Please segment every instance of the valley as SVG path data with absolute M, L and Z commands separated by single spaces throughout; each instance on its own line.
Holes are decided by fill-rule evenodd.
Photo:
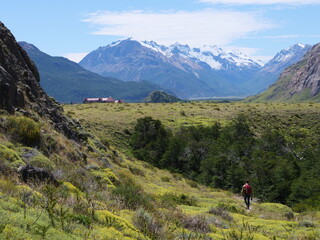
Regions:
M 89 39 L 80 38 L 74 39 L 59 32 L 59 28 L 51 29 L 62 41 L 55 39 L 51 46 L 61 48 L 70 38 L 74 41 L 67 50 L 84 47 L 83 52 L 70 54 L 85 56 L 78 64 L 63 57 L 54 57 L 39 50 L 36 46 L 26 42 L 17 42 L 10 30 L 0 21 L 0 239 L 11 240 L 234 240 L 320 240 L 320 77 L 320 45 L 289 44 L 274 56 L 261 56 L 270 61 L 264 63 L 237 50 L 230 50 L 234 41 L 223 39 L 228 51 L 214 45 L 172 43 L 162 44 L 152 41 L 135 40 L 119 32 L 112 37 L 121 40 L 110 43 L 102 37 L 94 44 L 100 48 L 90 52 Z M 251 207 L 245 205 L 241 189 L 248 180 L 253 188 Z M 89 13 L 83 9 L 81 14 L 88 13 L 81 21 L 87 23 L 101 14 L 108 14 L 97 22 L 114 15 L 112 11 Z M 255 38 L 255 29 L 237 33 L 239 42 Z M 91 33 L 91 37 L 101 35 L 104 30 L 122 26 L 112 21 L 99 30 Z M 45 31 L 37 38 L 27 38 L 44 47 Z M 143 13 L 143 10 L 117 12 L 123 20 L 123 14 L 131 16 Z M 255 53 L 261 51 L 254 43 L 250 48 L 242 47 L 244 51 Z M 164 25 L 165 36 L 180 36 L 167 32 L 170 26 Z M 271 36 L 262 36 L 270 45 L 274 43 Z M 150 29 L 132 28 L 141 33 L 154 30 Z M 211 17 L 213 12 L 209 9 L 201 13 Z M 77 27 L 68 28 L 68 34 L 78 31 Z M 35 35 L 39 30 L 23 27 Z M 84 98 L 94 100 L 85 104 L 80 104 Z M 156 18 L 169 13 L 165 11 L 158 14 Z M 59 5 L 59 16 L 65 13 Z M 193 39 L 194 31 L 188 38 L 182 41 Z M 272 25 L 259 24 L 267 29 Z M 187 11 L 181 10 L 179 14 L 186 15 Z M 280 36 L 283 42 L 289 36 Z M 147 15 L 155 15 L 151 9 Z M 122 99 L 117 104 L 113 99 Z M 96 23 L 91 22 L 93 30 Z M 71 21 L 64 21 L 65 26 Z

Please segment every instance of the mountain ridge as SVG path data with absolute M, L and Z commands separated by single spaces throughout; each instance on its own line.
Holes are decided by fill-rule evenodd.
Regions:
M 180 98 L 201 97 L 231 95 L 241 95 L 245 93 L 234 86 L 234 84 L 238 79 L 239 69 L 235 60 L 231 63 L 225 56 L 219 58 L 222 63 L 217 63 L 214 59 L 214 54 L 205 53 L 200 55 L 211 59 L 213 61 L 208 64 L 202 61 L 199 56 L 195 56 L 198 50 L 196 49 L 191 50 L 189 46 L 185 45 L 177 44 L 167 47 L 159 45 L 154 42 L 140 42 L 130 39 L 119 41 L 106 46 L 98 48 L 87 55 L 79 64 L 88 70 L 92 71 L 104 76 L 114 76 L 126 81 L 132 80 L 137 81 L 144 80 L 154 82 L 165 88 L 172 89 L 175 94 Z M 219 64 L 224 66 L 226 70 L 221 70 L 213 71 L 210 65 L 213 66 L 215 63 L 220 70 Z M 230 73 L 230 69 L 236 67 L 238 74 Z M 253 65 L 255 71 L 261 67 L 257 64 Z M 234 76 L 229 78 L 228 74 Z M 229 82 L 225 78 L 231 79 Z
M 76 63 L 62 57 L 53 57 L 41 51 L 35 46 L 26 42 L 20 42 L 19 44 L 25 49 L 36 64 L 39 70 L 41 77 L 41 85 L 49 94 L 60 102 L 68 103 L 71 102 L 82 102 L 83 99 L 88 97 L 103 96 L 112 96 L 115 98 L 124 99 L 130 101 L 141 101 L 153 90 L 162 89 L 154 84 L 144 82 L 140 83 L 130 82 L 124 82 L 112 77 L 104 77 L 86 70 Z
M 284 68 L 299 60 L 310 46 L 306 47 L 298 44 L 291 47 L 295 51 L 290 51 L 290 48 L 281 51 L 282 56 L 287 56 L 276 61 L 276 55 L 271 61 L 264 65 L 261 61 L 257 61 L 236 50 L 230 51 L 225 51 L 217 46 L 203 46 L 199 48 L 191 47 L 177 43 L 167 46 L 157 44 L 155 41 L 138 41 L 131 38 L 124 40 L 120 40 L 103 47 L 100 47 L 87 55 L 79 64 L 88 70 L 99 74 L 103 76 L 113 76 L 125 81 L 137 81 L 146 80 L 157 84 L 164 88 L 171 89 L 176 96 L 185 99 L 211 97 L 237 96 L 242 97 L 258 93 L 266 88 L 273 83 Z

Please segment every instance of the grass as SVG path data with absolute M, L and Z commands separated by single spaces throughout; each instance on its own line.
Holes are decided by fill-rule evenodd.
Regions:
M 229 192 L 210 188 L 194 183 L 168 171 L 159 169 L 134 158 L 126 148 L 128 138 L 137 118 L 148 116 L 161 120 L 167 128 L 176 131 L 180 126 L 201 124 L 209 125 L 217 121 L 227 125 L 237 113 L 247 113 L 258 135 L 260 128 L 265 127 L 266 117 L 281 129 L 288 131 L 296 130 L 291 123 L 299 127 L 299 131 L 308 135 L 311 131 L 319 132 L 319 118 L 320 104 L 311 103 L 295 104 L 259 104 L 192 102 L 188 103 L 154 104 L 110 104 L 64 105 L 65 112 L 81 122 L 86 130 L 99 137 L 100 141 L 94 137 L 82 144 L 71 141 L 51 130 L 49 125 L 41 124 L 41 130 L 56 141 L 49 153 L 45 145 L 42 149 L 29 148 L 14 141 L 0 128 L 0 157 L 8 156 L 14 160 L 31 161 L 35 155 L 41 157 L 33 161 L 47 167 L 49 161 L 53 173 L 60 183 L 59 190 L 51 192 L 43 186 L 24 185 L 15 174 L 0 177 L 0 239 L 141 239 L 267 239 L 320 239 L 320 212 L 293 213 L 289 207 L 279 204 L 253 202 L 252 211 L 246 211 L 242 197 Z M 43 139 L 44 135 L 40 135 L 40 143 Z M 10 165 L 11 161 L 3 160 Z M 132 203 L 137 198 L 136 205 Z
M 316 131 L 320 124 L 319 119 L 320 108 L 320 103 L 302 103 L 298 104 L 278 103 L 240 103 L 236 102 L 230 103 L 198 102 L 182 103 L 158 103 L 154 104 L 150 103 L 146 104 L 141 103 L 109 104 L 96 104 L 64 105 L 65 113 L 73 113 L 74 117 L 80 121 L 86 129 L 101 139 L 107 139 L 110 144 L 126 150 L 127 146 L 127 140 L 138 118 L 149 116 L 160 121 L 168 128 L 174 131 L 182 126 L 203 125 L 207 126 L 219 121 L 223 125 L 228 124 L 238 113 L 244 113 L 248 115 L 251 120 L 251 126 L 259 132 L 260 127 L 266 127 L 266 120 L 271 121 L 280 128 L 288 129 L 293 121 L 299 126 L 306 126 Z

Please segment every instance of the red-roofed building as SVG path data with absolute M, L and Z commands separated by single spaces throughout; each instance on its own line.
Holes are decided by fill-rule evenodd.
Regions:
M 116 100 L 111 97 L 107 98 L 85 98 L 83 101 L 83 103 L 122 103 L 125 101 L 123 100 Z
M 95 103 L 100 102 L 100 98 L 85 98 L 83 101 L 83 103 Z
M 104 103 L 115 103 L 115 100 L 111 97 L 107 98 L 100 98 L 100 101 Z

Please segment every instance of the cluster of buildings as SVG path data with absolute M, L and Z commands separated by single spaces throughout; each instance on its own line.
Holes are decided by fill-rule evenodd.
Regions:
M 116 100 L 111 97 L 107 98 L 85 98 L 83 101 L 83 103 L 122 103 L 125 101 L 121 100 Z

